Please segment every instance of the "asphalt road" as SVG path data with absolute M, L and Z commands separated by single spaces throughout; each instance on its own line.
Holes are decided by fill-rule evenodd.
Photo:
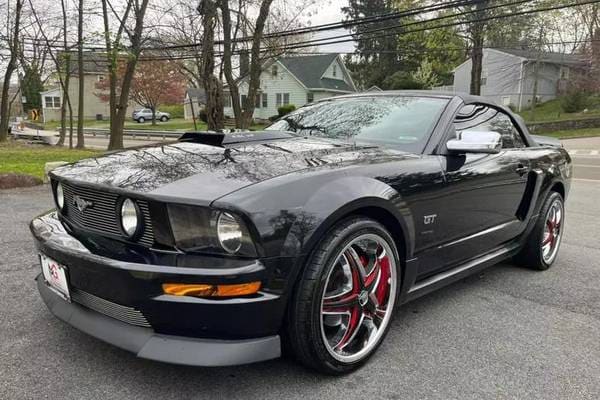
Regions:
M 408 304 L 399 309 L 385 343 L 366 366 L 352 375 L 336 378 L 318 376 L 289 360 L 282 359 L 249 366 L 210 369 L 175 366 L 137 359 L 132 355 L 85 335 L 54 318 L 39 299 L 33 279 L 40 269 L 27 227 L 29 219 L 52 206 L 47 186 L 23 190 L 0 191 L 0 273 L 0 399 L 221 399 L 480 399 L 484 398 L 537 399 L 600 399 L 600 200 L 600 180 L 600 174 L 580 179 L 585 167 L 576 167 L 576 177 L 568 203 L 566 231 L 559 259 L 550 271 L 536 272 L 502 264 Z

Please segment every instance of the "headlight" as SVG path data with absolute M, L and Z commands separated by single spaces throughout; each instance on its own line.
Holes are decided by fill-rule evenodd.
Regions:
M 121 216 L 121 225 L 124 232 L 130 237 L 134 236 L 138 230 L 139 226 L 139 216 L 138 209 L 136 205 L 133 201 L 129 199 L 125 199 L 122 203 L 120 212 Z
M 239 217 L 229 212 L 220 212 L 211 208 L 179 205 L 168 205 L 169 218 L 176 246 L 185 251 L 193 251 L 206 253 L 227 254 L 250 257 L 256 257 L 256 249 L 245 224 Z
M 55 198 L 58 209 L 62 211 L 64 207 L 64 202 L 65 200 L 64 195 L 64 191 L 61 183 L 57 183 L 55 190 Z
M 219 242 L 223 248 L 229 253 L 234 254 L 238 252 L 242 244 L 242 239 L 243 233 L 240 225 L 235 217 L 228 213 L 221 213 L 218 218 L 217 227 L 217 231 Z

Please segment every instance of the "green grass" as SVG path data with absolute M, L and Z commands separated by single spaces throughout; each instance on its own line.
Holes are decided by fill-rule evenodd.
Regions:
M 44 167 L 46 162 L 59 161 L 73 162 L 85 158 L 91 157 L 99 154 L 102 152 L 91 150 L 70 150 L 67 148 L 55 147 L 40 145 L 27 145 L 8 143 L 4 143 L 0 145 L 0 173 L 15 173 L 31 175 L 43 179 L 44 173 Z
M 584 129 L 580 129 L 559 131 L 541 134 L 544 136 L 548 136 L 557 138 L 561 139 L 565 139 L 581 137 L 591 137 L 600 136 L 600 128 L 586 128 Z
M 560 121 L 578 119 L 582 119 L 600 116 L 600 108 L 595 100 L 590 105 L 587 113 L 580 112 L 578 113 L 565 113 L 561 108 L 559 99 L 555 99 L 541 104 L 537 107 L 533 113 L 531 110 L 526 110 L 518 113 L 529 123 L 540 122 L 545 122 Z
M 175 118 L 165 122 L 157 121 L 156 125 L 152 125 L 152 122 L 138 123 L 132 120 L 127 120 L 125 123 L 125 129 L 142 130 L 153 130 L 176 131 L 190 131 L 195 130 L 193 121 L 180 118 Z M 86 120 L 84 123 L 84 128 L 92 128 L 109 129 L 109 121 Z M 51 121 L 44 125 L 44 129 L 49 130 L 55 130 L 59 128 L 60 122 Z M 201 121 L 197 121 L 197 126 L 196 130 L 201 131 L 207 128 L 206 124 Z M 250 129 L 258 130 L 264 128 L 265 125 L 253 125 Z

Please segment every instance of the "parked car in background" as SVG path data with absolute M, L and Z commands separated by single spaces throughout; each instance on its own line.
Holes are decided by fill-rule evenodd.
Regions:
M 152 121 L 152 110 L 148 108 L 133 111 L 132 118 L 133 120 L 139 123 L 143 123 L 147 121 Z M 171 119 L 171 114 L 163 112 L 157 110 L 155 117 L 157 121 L 166 122 Z
M 49 175 L 57 209 L 35 219 L 31 225 L 43 270 L 36 280 L 42 298 L 57 317 L 91 335 L 147 359 L 187 365 L 222 366 L 262 361 L 280 356 L 283 339 L 301 362 L 324 373 L 341 374 L 362 366 L 382 343 L 396 310 L 406 302 L 507 259 L 534 270 L 547 270 L 557 259 L 565 220 L 564 202 L 569 191 L 572 169 L 571 159 L 558 140 L 530 135 L 522 120 L 506 108 L 479 97 L 425 91 L 365 93 L 319 101 L 288 114 L 262 132 L 211 133 L 189 132 L 170 145 L 148 146 L 105 155 L 54 169 Z

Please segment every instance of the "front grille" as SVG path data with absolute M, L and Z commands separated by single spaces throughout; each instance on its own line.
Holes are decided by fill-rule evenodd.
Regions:
M 65 197 L 65 205 L 62 213 L 69 222 L 85 230 L 100 234 L 105 234 L 117 236 L 123 236 L 120 225 L 120 219 L 117 207 L 119 195 L 113 193 L 62 183 Z M 140 200 L 136 200 L 142 214 L 143 223 L 142 232 L 137 240 L 139 243 L 149 247 L 154 244 L 153 228 L 147 201 Z M 92 202 L 93 205 L 81 212 L 73 201 L 74 196 L 78 196 L 85 200 Z
M 151 326 L 143 314 L 134 308 L 117 304 L 80 290 L 72 288 L 71 291 L 71 300 L 85 307 L 102 314 L 128 324 L 143 327 L 151 327 Z

